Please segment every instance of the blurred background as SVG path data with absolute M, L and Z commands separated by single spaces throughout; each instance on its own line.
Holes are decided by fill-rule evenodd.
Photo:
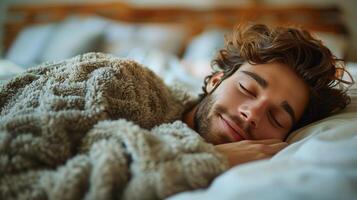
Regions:
M 155 71 L 169 84 L 180 82 L 194 91 L 200 90 L 202 80 L 210 71 L 210 62 L 219 48 L 223 47 L 225 34 L 230 32 L 235 24 L 242 22 L 260 22 L 276 25 L 294 25 L 308 29 L 325 43 L 337 57 L 342 58 L 351 63 L 357 62 L 357 11 L 357 1 L 352 0 L 202 0 L 68 0 L 0 0 L 0 80 L 6 80 L 20 72 L 44 62 L 66 59 L 82 53 L 96 51 L 105 52 L 121 57 L 134 59 Z

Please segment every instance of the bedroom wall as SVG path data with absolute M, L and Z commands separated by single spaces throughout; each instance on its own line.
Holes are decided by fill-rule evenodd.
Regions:
M 339 5 L 345 14 L 345 20 L 347 24 L 351 34 L 350 46 L 349 46 L 347 54 L 347 58 L 349 61 L 353 61 L 357 62 L 357 26 L 355 26 L 355 21 L 357 21 L 357 12 L 355 12 L 355 8 L 357 8 L 357 1 L 353 0 L 317 0 L 313 1 L 309 0 L 194 0 L 196 1 L 188 0 L 169 0 L 171 1 L 163 0 L 122 0 L 135 4 L 143 6 L 177 5 L 198 8 L 207 7 L 234 5 L 244 5 L 258 3 L 263 3 L 282 6 L 287 5 L 297 4 L 316 5 Z M 0 0 L 0 27 L 3 27 L 3 22 L 5 18 L 5 10 L 7 6 L 12 4 L 45 3 L 61 3 L 65 2 L 74 3 L 95 2 L 99 0 Z M 2 38 L 3 28 L 1 28 L 0 33 L 0 38 Z M 100 0 L 102 2 L 109 2 L 115 0 Z M 2 55 L 3 49 L 0 45 L 0 55 Z
M 347 59 L 350 61 L 357 62 L 357 25 L 356 27 L 357 15 L 356 9 L 357 7 L 357 1 L 355 0 L 313 0 L 315 1 L 307 0 L 264 0 L 265 3 L 273 5 L 277 5 L 281 6 L 288 5 L 301 4 L 322 6 L 325 5 L 338 5 L 342 10 L 344 14 L 344 19 L 347 25 L 350 32 L 350 38 L 349 46 L 347 52 Z

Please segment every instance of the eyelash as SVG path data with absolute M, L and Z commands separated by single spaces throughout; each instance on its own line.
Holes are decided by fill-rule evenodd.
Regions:
M 267 118 L 270 118 L 271 123 L 275 124 L 276 125 L 280 128 L 284 128 L 276 119 L 271 112 L 268 113 L 269 117 Z
M 253 97 L 257 97 L 256 96 L 253 92 L 250 91 L 246 88 L 240 83 L 239 82 L 239 86 L 247 93 L 251 96 Z
M 268 114 L 269 121 L 273 124 L 279 127 L 280 128 L 284 128 L 276 119 L 270 111 Z M 256 95 L 243 86 L 240 82 L 239 84 L 240 88 L 241 88 L 248 94 L 253 97 L 256 97 Z

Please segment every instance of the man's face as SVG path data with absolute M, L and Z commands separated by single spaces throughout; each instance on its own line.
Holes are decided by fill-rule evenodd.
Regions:
M 274 63 L 253 65 L 245 63 L 232 75 L 220 83 L 222 73 L 214 75 L 207 85 L 207 91 L 210 93 L 199 103 L 194 120 L 199 133 L 209 142 L 215 144 L 219 144 L 233 142 L 247 139 L 251 140 L 270 139 L 284 139 L 291 128 L 301 117 L 308 102 L 309 96 L 308 86 L 300 79 L 290 67 L 279 63 Z M 213 92 L 209 92 L 216 88 Z

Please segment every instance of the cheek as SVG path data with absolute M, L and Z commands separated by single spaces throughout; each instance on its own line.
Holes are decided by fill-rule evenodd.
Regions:
M 232 141 L 232 139 L 228 137 L 225 133 L 222 132 L 222 126 L 219 124 L 223 123 L 221 122 L 219 117 L 217 116 L 212 116 L 210 119 L 211 124 L 209 132 L 207 134 L 206 140 L 215 145 L 221 144 L 228 143 Z
M 233 84 L 229 87 L 223 87 L 218 90 L 216 94 L 217 99 L 217 103 L 221 105 L 226 107 L 228 109 L 234 106 L 237 106 L 241 104 L 246 100 L 249 99 L 241 92 L 240 92 L 238 88 L 236 88 Z

